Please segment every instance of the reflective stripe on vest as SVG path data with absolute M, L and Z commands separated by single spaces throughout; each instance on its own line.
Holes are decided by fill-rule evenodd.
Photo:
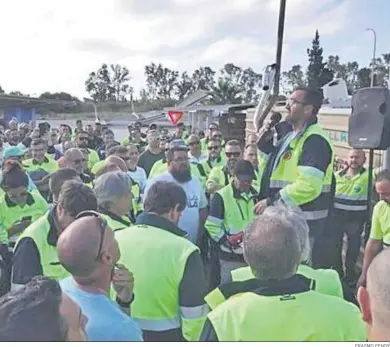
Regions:
M 334 200 L 334 204 L 335 208 L 342 210 L 351 211 L 366 211 L 367 209 L 367 196 L 359 196 L 340 194 L 336 194 Z
M 271 180 L 270 184 L 270 188 L 276 189 L 275 188 L 281 189 L 290 184 L 292 183 L 290 181 L 276 180 Z M 325 193 L 331 192 L 331 185 L 327 184 L 322 186 L 322 192 Z
M 139 326 L 142 330 L 155 331 L 165 331 L 175 329 L 177 329 L 181 327 L 181 322 L 180 317 L 176 317 L 171 319 L 163 319 L 159 320 L 143 319 L 135 318 L 133 317 L 135 321 L 139 324 Z
M 302 133 L 291 141 L 285 151 L 280 157 L 271 175 L 269 182 L 269 188 L 276 193 L 283 189 L 282 195 L 285 195 L 285 199 L 289 200 L 289 194 L 294 193 L 293 184 L 301 174 L 313 178 L 312 184 L 317 186 L 312 188 L 321 191 L 319 195 L 308 201 L 309 196 L 303 197 L 301 202 L 297 195 L 298 191 L 295 192 L 294 200 L 288 201 L 300 207 L 304 214 L 307 220 L 314 220 L 326 218 L 332 201 L 333 161 L 333 146 L 324 130 L 317 124 L 312 124 L 305 129 Z M 320 172 L 318 169 L 299 164 L 300 159 L 306 139 L 313 135 L 317 135 L 321 137 L 328 143 L 332 153 L 331 161 L 324 173 Z

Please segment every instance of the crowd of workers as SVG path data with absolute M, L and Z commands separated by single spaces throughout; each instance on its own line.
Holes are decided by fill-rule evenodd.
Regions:
M 172 134 L 153 123 L 145 131 L 138 122 L 128 126 L 129 136 L 119 140 L 109 127 L 85 125 L 78 120 L 75 129 L 65 124 L 54 130 L 47 122 L 35 127 L 13 120 L 0 133 L 0 156 L 2 168 L 0 179 L 0 291 L 0 341 L 344 341 L 389 340 L 388 320 L 390 316 L 389 290 L 390 250 L 384 250 L 390 243 L 390 171 L 376 172 L 375 187 L 381 201 L 374 206 L 372 221 L 368 220 L 368 170 L 364 168 L 365 154 L 360 150 L 351 150 L 345 168 L 335 173 L 333 145 L 317 121 L 317 114 L 322 102 L 321 95 L 315 90 L 301 88 L 292 93 L 287 104 L 288 117 L 273 129 L 267 121 L 257 134 L 250 134 L 244 143 L 224 137 L 217 123 L 210 124 L 206 133 L 194 133 L 179 123 Z M 362 242 L 367 242 L 362 267 L 358 261 Z

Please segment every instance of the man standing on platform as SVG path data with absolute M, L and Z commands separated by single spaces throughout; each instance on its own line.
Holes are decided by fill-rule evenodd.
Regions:
M 310 240 L 312 248 L 312 266 L 321 267 L 327 261 L 323 245 L 325 226 L 332 201 L 332 186 L 334 153 L 332 145 L 326 133 L 318 123 L 317 115 L 322 103 L 322 94 L 317 90 L 306 88 L 298 88 L 290 96 L 286 106 L 288 113 L 286 120 L 292 125 L 292 130 L 283 137 L 275 147 L 272 142 L 273 134 L 269 122 L 260 129 L 258 146 L 261 151 L 268 156 L 267 163 L 260 190 L 260 201 L 255 208 L 256 213 L 261 214 L 266 207 L 280 200 L 287 205 L 300 207 L 309 225 L 310 231 Z

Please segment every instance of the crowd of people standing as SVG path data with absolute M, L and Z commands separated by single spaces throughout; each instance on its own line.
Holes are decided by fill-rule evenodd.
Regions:
M 206 133 L 196 133 L 181 123 L 172 132 L 151 123 L 146 130 L 137 122 L 128 126 L 129 135 L 119 140 L 112 129 L 97 123 L 93 126 L 78 120 L 74 129 L 65 123 L 56 130 L 43 121 L 37 128 L 12 120 L 5 131 L 0 128 L 0 247 L 1 263 L 0 292 L 1 341 L 349 341 L 388 340 L 387 319 L 390 315 L 389 286 L 386 274 L 390 265 L 390 250 L 383 250 L 390 242 L 390 174 L 387 170 L 375 174 L 375 188 L 381 200 L 374 208 L 372 223 L 368 224 L 368 172 L 363 151 L 351 149 L 345 169 L 334 172 L 334 146 L 316 119 L 322 100 L 316 90 L 301 88 L 293 93 L 287 103 L 288 115 L 283 124 L 274 128 L 266 121 L 257 134 L 249 134 L 245 142 L 225 137 L 217 123 L 210 123 Z M 362 268 L 358 267 L 361 245 L 367 241 Z

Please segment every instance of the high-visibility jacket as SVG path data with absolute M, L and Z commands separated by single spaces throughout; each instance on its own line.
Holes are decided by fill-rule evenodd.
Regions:
M 43 170 L 47 172 L 48 173 L 52 173 L 56 172 L 59 168 L 58 162 L 47 156 L 45 156 L 45 158 L 43 162 L 42 163 L 38 163 L 35 159 L 28 159 L 23 161 L 23 166 L 25 167 L 27 172 L 34 172 L 39 170 Z
M 15 247 L 16 248 L 18 244 L 22 239 L 27 238 L 31 238 L 35 243 L 40 256 L 40 262 L 42 269 L 42 275 L 53 278 L 58 280 L 70 276 L 70 273 L 64 269 L 59 260 L 56 246 L 48 244 L 48 237 L 51 230 L 51 226 L 49 220 L 49 212 L 48 212 L 32 224 L 26 229 L 18 240 Z
M 363 168 L 361 172 L 353 177 L 346 177 L 347 169 L 341 170 L 335 174 L 336 183 L 336 187 L 334 201 L 334 206 L 337 210 L 350 211 L 366 211 L 368 207 L 367 198 L 368 200 L 368 175 L 369 171 Z
M 215 166 L 211 171 L 206 182 L 206 186 L 210 183 L 218 184 L 219 185 L 223 187 L 227 186 L 227 185 L 233 181 L 233 177 L 228 171 L 227 167 L 225 166 Z
M 261 281 L 255 290 L 230 299 L 208 314 L 208 320 L 205 325 L 211 324 L 218 341 L 366 341 L 366 335 L 365 326 L 358 308 L 352 304 L 334 297 L 310 290 L 310 281 L 298 275 L 290 279 L 282 281 Z
M 201 175 L 205 177 L 207 181 L 207 179 L 211 171 L 214 167 L 221 166 L 225 166 L 226 164 L 226 160 L 223 159 L 221 155 L 220 157 L 212 161 L 209 157 L 207 160 L 200 161 L 202 162 L 199 164 L 198 165 L 198 170 L 200 171 Z
M 133 225 L 132 221 L 126 216 L 123 216 L 119 217 L 108 211 L 103 209 L 104 210 L 99 210 L 99 211 L 103 217 L 107 222 L 108 226 L 115 232 L 129 227 Z
M 16 223 L 22 221 L 23 218 L 29 218 L 32 223 L 42 216 L 47 212 L 49 208 L 47 202 L 41 195 L 38 191 L 33 191 L 28 193 L 26 205 L 22 206 L 16 204 L 11 201 L 6 194 L 0 198 L 0 243 L 8 243 L 8 240 L 11 244 L 15 242 L 20 235 L 15 235 L 8 238 L 8 230 Z
M 334 153 L 333 146 L 324 130 L 318 124 L 314 122 L 308 126 L 292 140 L 286 148 L 283 153 L 279 153 L 274 167 L 270 177 L 269 188 L 277 192 L 286 205 L 299 206 L 306 220 L 319 220 L 327 217 L 332 197 L 332 184 Z M 306 161 L 312 158 L 302 158 L 303 147 L 305 143 L 310 137 L 316 135 L 325 140 L 329 146 L 331 153 L 331 159 L 325 172 L 306 164 Z M 322 155 L 314 152 L 313 155 Z
M 131 311 L 132 316 L 138 323 L 142 330 L 160 332 L 172 330 L 181 328 L 184 338 L 191 341 L 197 341 L 206 316 L 196 316 L 190 311 L 188 316 L 179 305 L 179 290 L 188 257 L 194 252 L 199 251 L 197 247 L 185 238 L 174 234 L 166 230 L 149 225 L 139 224 L 126 229 L 118 230 L 115 234 L 121 253 L 121 258 L 119 262 L 124 265 L 131 271 L 136 279 L 134 287 L 135 300 L 132 304 Z
M 206 221 L 205 226 L 210 236 L 214 241 L 219 242 L 225 237 L 237 234 L 244 230 L 252 221 L 254 217 L 254 213 L 253 211 L 255 204 L 255 200 L 257 193 L 253 187 L 249 193 L 242 193 L 237 190 L 232 183 L 216 192 L 212 199 L 220 199 L 223 206 L 217 209 L 223 213 L 216 216 L 211 207 L 210 213 Z
M 98 153 L 95 150 L 87 148 L 88 156 L 88 169 L 90 169 L 91 170 L 95 164 L 99 162 L 100 160 Z
M 211 291 L 204 299 L 211 309 L 214 309 L 221 304 L 233 296 L 240 295 L 253 289 L 253 281 L 255 278 L 249 266 L 240 268 L 231 271 L 232 283 L 225 284 Z M 314 269 L 306 265 L 300 264 L 297 270 L 297 274 L 304 276 L 312 281 L 311 289 L 327 295 L 331 295 L 336 297 L 343 298 L 343 290 L 340 278 L 337 272 L 331 269 Z M 243 285 L 237 284 L 239 285 L 233 284 L 240 281 Z

